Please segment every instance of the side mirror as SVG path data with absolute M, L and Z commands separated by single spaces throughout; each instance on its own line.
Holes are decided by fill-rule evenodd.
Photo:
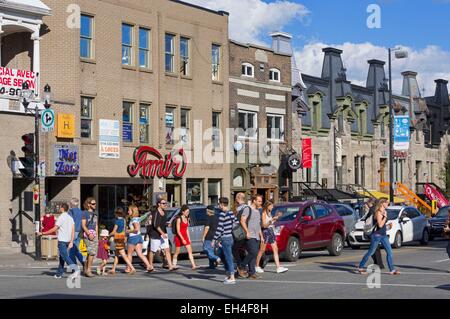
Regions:
M 310 216 L 306 215 L 302 217 L 302 221 L 312 221 L 313 220 L 312 216 Z

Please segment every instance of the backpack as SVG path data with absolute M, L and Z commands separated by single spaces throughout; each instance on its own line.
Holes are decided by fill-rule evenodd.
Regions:
M 243 205 L 245 206 L 240 210 L 238 212 L 236 217 L 237 217 L 239 223 L 235 226 L 233 228 L 232 233 L 235 241 L 241 241 L 245 239 L 246 239 L 246 234 L 240 222 L 241 217 L 245 209 L 248 208 L 250 209 L 250 212 L 246 221 L 247 226 L 248 228 L 249 221 L 251 217 L 252 211 L 251 207 L 247 205 Z
M 373 214 L 370 214 L 370 211 L 364 222 L 363 231 L 364 235 L 366 236 L 370 236 L 374 231 L 376 227 L 376 225 L 374 222 L 374 218 Z
M 171 223 L 172 233 L 175 235 L 177 235 L 177 229 L 176 224 L 177 226 L 177 220 L 181 218 L 180 213 L 176 214 L 174 217 L 174 219 L 173 217 Z

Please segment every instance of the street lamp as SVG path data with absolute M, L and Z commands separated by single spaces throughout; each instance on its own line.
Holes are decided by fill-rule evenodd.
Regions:
M 389 132 L 390 130 L 389 137 L 389 183 L 390 187 L 389 196 L 389 200 L 392 206 L 394 203 L 394 175 L 394 151 L 393 147 L 394 131 L 394 115 L 392 99 L 392 77 L 391 58 L 392 52 L 395 52 L 395 58 L 400 59 L 408 57 L 408 52 L 399 48 L 393 48 L 395 49 L 388 48 L 388 57 L 389 79 Z
M 38 103 L 35 103 L 35 109 L 29 109 L 28 107 L 30 103 L 35 96 L 33 91 L 29 89 L 29 85 L 28 82 L 23 82 L 20 94 L 21 101 L 25 109 L 25 112 L 28 112 L 34 115 L 35 123 L 35 130 L 34 134 L 35 138 L 35 161 L 35 175 L 34 173 L 35 184 L 39 192 L 40 190 L 40 178 L 38 169 L 40 164 L 39 149 L 39 119 L 40 115 Z M 51 88 L 47 83 L 44 88 L 44 92 L 43 96 L 44 100 L 44 106 L 46 109 L 50 108 L 52 96 L 51 92 Z M 35 256 L 36 260 L 41 260 L 41 244 L 40 239 L 37 235 L 35 238 Z M 40 219 L 40 198 L 35 205 L 35 223 L 39 223 Z

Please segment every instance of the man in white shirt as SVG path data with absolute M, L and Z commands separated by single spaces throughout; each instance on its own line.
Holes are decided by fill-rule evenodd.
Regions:
M 54 276 L 56 279 L 62 278 L 64 271 L 64 264 L 67 263 L 74 273 L 69 277 L 72 278 L 78 277 L 80 273 L 76 264 L 69 256 L 69 251 L 73 246 L 74 241 L 75 227 L 73 218 L 67 213 L 69 208 L 67 204 L 63 203 L 60 208 L 60 215 L 57 220 L 54 227 L 47 231 L 42 233 L 38 233 L 38 236 L 50 234 L 57 231 L 58 242 L 59 258 L 59 266 L 57 272 Z

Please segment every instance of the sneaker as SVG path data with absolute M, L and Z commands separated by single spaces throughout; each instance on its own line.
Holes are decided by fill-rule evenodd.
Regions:
M 288 271 L 288 268 L 283 267 L 279 267 L 278 269 L 277 267 L 277 273 L 283 273 Z
M 250 275 L 249 274 L 248 279 L 255 280 L 262 278 L 256 274 L 252 274 L 254 275 Z
M 77 277 L 80 276 L 80 271 L 78 270 L 74 272 L 68 277 L 72 280 Z
M 222 282 L 226 285 L 236 284 L 236 280 L 232 280 L 228 278 L 227 278 Z
M 55 274 L 54 277 L 54 278 L 59 279 L 63 278 L 62 277 L 62 275 Z
M 260 267 L 255 267 L 256 274 L 257 273 L 264 273 L 264 270 Z
M 215 261 L 215 265 L 216 267 L 220 265 L 221 263 L 221 259 L 219 258 Z

